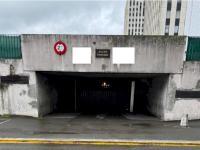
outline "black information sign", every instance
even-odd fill
[[[96,49],[96,58],[110,58],[110,49]]]

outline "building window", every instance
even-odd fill
[[[129,16],[131,16],[131,13],[129,13]]]
[[[178,0],[177,2],[177,6],[176,10],[179,11],[181,10],[181,0]]]
[[[174,36],[176,34],[178,34],[179,28],[179,26],[175,26],[174,32]]]
[[[170,19],[168,18],[167,17],[165,25],[170,25]]]
[[[167,2],[167,11],[171,11],[172,2],[173,1],[169,0]]]
[[[133,36],[133,32],[134,32],[132,29],[132,34]]]
[[[176,19],[175,22],[175,26],[179,26],[180,19]]]
[[[128,31],[128,35],[130,35],[130,28]]]
[[[145,10],[143,7],[143,15],[144,17]]]
[[[168,33],[169,35],[169,25],[166,25],[165,28],[165,33]]]
[[[131,0],[130,1],[130,7],[132,3],[132,1]]]
[[[176,14],[176,18],[180,18],[180,11],[177,11]]]
[[[170,18],[171,12],[169,11],[167,11],[166,16],[166,18]]]
[[[130,28],[130,23],[129,26]]]
[[[129,21],[130,23],[131,19],[129,19]]]
[[[131,8],[129,8],[130,13],[131,12]]]

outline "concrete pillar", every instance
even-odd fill
[[[131,92],[130,105],[130,111],[132,114],[134,105],[134,100],[135,86],[135,81],[132,81],[131,86]]]

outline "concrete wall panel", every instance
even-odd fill
[[[200,89],[200,62],[196,61],[189,61],[184,63],[184,67],[182,81],[182,88],[185,89]]]
[[[168,78],[169,78],[168,76],[164,76],[162,77],[158,77],[153,79],[152,81],[152,85],[149,91],[149,111],[156,116],[162,119],[164,118],[164,110],[166,98],[168,82]]]
[[[38,73],[37,74],[37,94],[39,105],[39,116],[43,116],[52,112],[54,108],[54,104],[57,100],[57,94],[53,87],[53,86],[50,85],[47,78],[44,76]]]
[[[171,111],[166,111],[164,115],[164,119],[165,121],[172,120],[180,120],[184,115],[188,114],[190,120],[195,119],[200,119],[200,99],[182,99],[175,101],[173,108]]]
[[[119,72],[142,73],[181,73],[183,64],[183,57],[185,46],[185,37],[175,37],[153,36],[121,36],[87,35],[22,35],[22,50],[24,66],[24,69],[30,71],[56,71],[79,72]],[[95,58],[95,49],[112,49],[112,47],[135,47],[135,64],[122,64],[120,65],[112,64],[112,50],[111,53],[111,58]],[[88,65],[80,64],[72,64],[72,47],[92,47],[92,63]],[[53,48],[55,43],[60,39],[68,45],[68,52],[64,55],[60,56],[55,53]]]
[[[24,75],[29,76],[29,84],[10,84],[0,83],[0,115],[22,115],[29,116],[38,117],[38,108],[36,91],[36,87],[35,72],[29,72],[31,71],[25,72],[23,70],[23,65],[22,60],[1,60],[0,62],[0,66],[5,66],[0,68],[0,75],[2,76],[6,76],[14,74],[15,75]]]
[[[175,98],[176,90],[198,91],[200,90],[200,62],[196,62],[188,61],[189,62],[184,62],[183,74],[171,74],[169,80],[167,96],[165,103],[164,112],[164,120],[180,120],[185,114],[189,114],[189,119],[200,119],[200,98]]]
[[[29,116],[38,117],[38,107],[36,97],[30,97],[29,94],[29,87],[26,85],[19,85],[15,84],[17,85],[10,85],[8,88],[8,94],[9,96],[7,109],[9,111],[4,113],[15,115],[24,115]]]

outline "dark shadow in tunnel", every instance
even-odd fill
[[[73,113],[94,114],[104,113],[113,114],[119,114],[124,113],[129,111],[131,86],[131,81],[128,79],[108,78],[86,77],[82,77],[62,76],[48,75],[49,82],[54,88],[57,92],[57,100],[54,104],[54,108],[53,113]]]
[[[69,78],[65,76],[54,76],[50,77],[49,78],[50,84],[54,87],[57,93],[57,100],[54,105],[54,108],[53,113],[74,113],[75,111],[75,80],[73,78]]]
[[[135,88],[134,105],[134,110],[133,108],[134,112],[132,113],[136,114],[151,115],[152,115],[149,111],[149,102],[148,97],[149,89],[151,85],[151,79],[137,79],[135,82]]]
[[[130,97],[130,91],[131,83],[130,81],[126,79],[108,78],[87,78],[89,79],[82,78],[77,81],[77,105],[79,112],[88,114],[93,113],[102,113],[115,114],[119,114],[124,113],[129,111]]]
[[[142,79],[141,74],[137,75],[121,74],[102,74],[90,73],[86,74],[82,73],[73,73],[69,74],[59,73],[40,73],[40,76],[44,76],[41,79],[47,80],[49,86],[56,92],[56,96],[55,101],[51,97],[49,90],[45,90],[45,88],[41,87],[43,90],[40,95],[44,95],[42,93],[45,93],[45,98],[46,102],[41,106],[51,105],[54,108],[49,110],[42,114],[53,113],[71,113],[96,114],[119,114],[130,113],[130,106],[132,81],[136,81],[135,82],[134,103],[133,114],[151,115],[149,107],[154,105],[154,98],[149,99],[149,95],[153,77],[145,74]],[[40,98],[42,102],[44,96]],[[41,110],[45,108],[41,107]],[[48,98],[50,102],[49,104]]]

